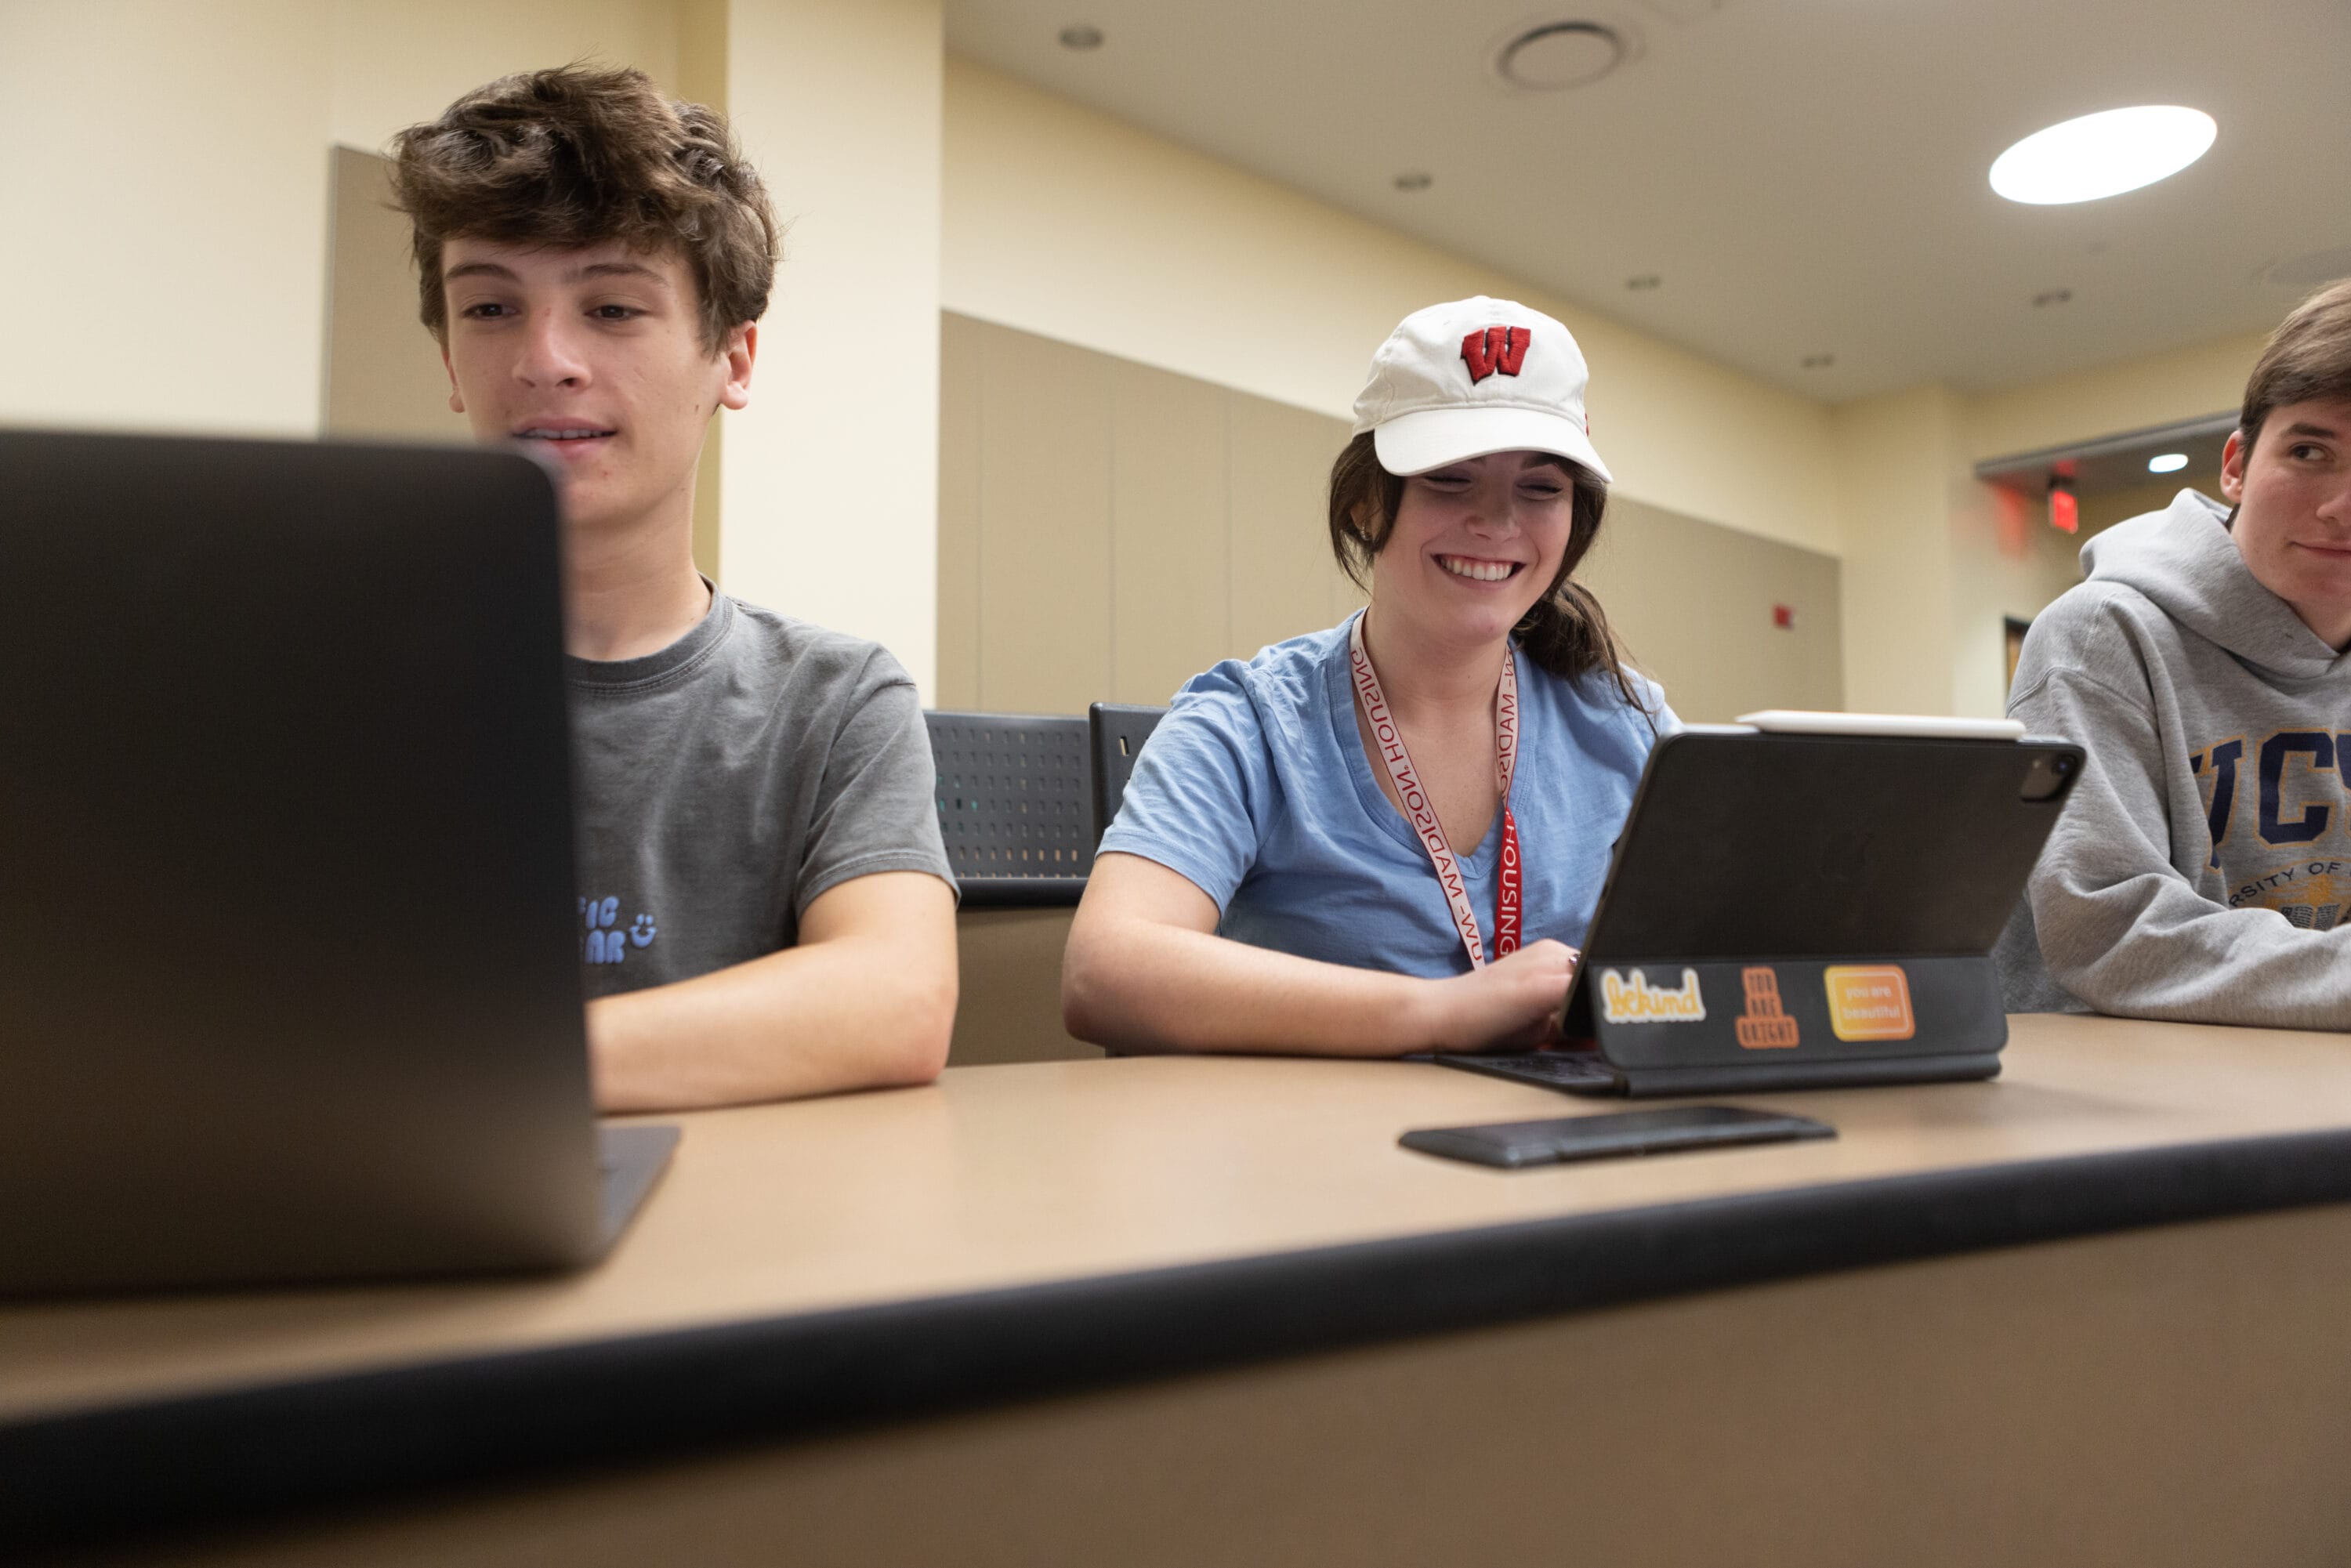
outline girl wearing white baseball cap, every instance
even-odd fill
[[[1260,1051],[1370,1056],[1531,1046],[1548,1036],[1649,748],[1677,723],[1656,686],[1625,666],[1599,605],[1571,574],[1598,535],[1610,476],[1588,436],[1585,361],[1562,324],[1516,303],[1480,297],[1416,311],[1381,346],[1331,479],[1329,521],[1334,553],[1369,595],[1369,608],[1343,625],[1223,664],[1187,683],[1145,747],[1102,844],[1065,952],[1063,998],[1068,1027],[1081,1038],[1129,1050]]]

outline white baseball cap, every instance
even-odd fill
[[[1569,458],[1609,482],[1613,477],[1592,444],[1584,402],[1589,368],[1569,330],[1556,319],[1515,302],[1480,297],[1426,308],[1405,318],[1375,353],[1366,384],[1354,403],[1353,434],[1372,432],[1382,468],[1406,476],[1476,456],[1517,449],[1552,453]]]

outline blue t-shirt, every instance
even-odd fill
[[[1100,852],[1141,855],[1179,873],[1217,903],[1221,936],[1311,958],[1430,977],[1468,972],[1468,957],[1426,850],[1378,786],[1354,719],[1346,624],[1270,647],[1249,662],[1226,661],[1186,683],[1144,748]],[[1650,747],[1678,725],[1656,685],[1633,677],[1653,712],[1629,706],[1604,674],[1564,681],[1519,655],[1521,724],[1512,796],[1523,864],[1522,938],[1581,945]],[[1475,850],[1461,855],[1482,940],[1491,948],[1499,812]]]

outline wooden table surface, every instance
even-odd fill
[[[82,1411],[260,1385],[1407,1238],[1916,1176],[2298,1134],[2351,1132],[2351,1039],[2060,1017],[2018,1017],[2003,1077],[1990,1082],[1727,1097],[1825,1119],[1838,1138],[1505,1173],[1421,1156],[1395,1145],[1409,1127],[1605,1113],[1622,1103],[1575,1099],[1429,1064],[1138,1058],[958,1070],[924,1089],[685,1115],[676,1162],[609,1261],[572,1277],[22,1303],[0,1307],[0,1427]]]

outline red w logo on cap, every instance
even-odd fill
[[[1511,377],[1519,374],[1531,340],[1531,329],[1524,327],[1492,326],[1468,334],[1462,340],[1461,356],[1468,366],[1473,385],[1496,371]]]

